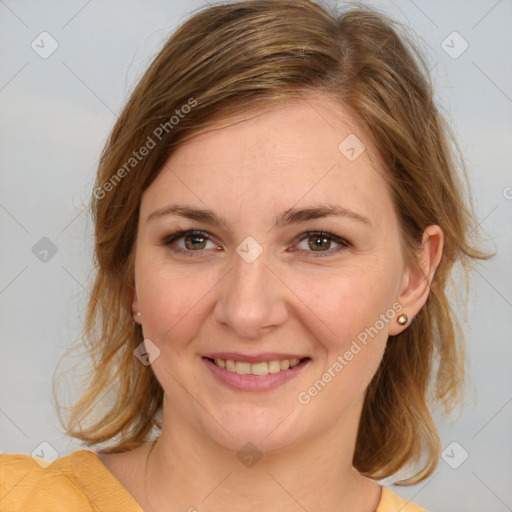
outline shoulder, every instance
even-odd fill
[[[388,487],[382,487],[381,499],[377,508],[375,512],[428,512],[426,509],[422,508],[392,492]]]
[[[49,464],[38,458],[23,454],[0,454],[0,511],[5,512],[62,512],[72,510],[77,512],[95,510],[120,510],[118,506],[126,506],[123,510],[139,512],[140,508],[131,497],[101,463],[94,453],[88,450],[78,450]]]
[[[58,503],[75,508],[88,505],[87,497],[76,486],[74,474],[70,471],[67,462],[60,458],[49,465],[40,459],[25,454],[0,454],[0,498],[1,510],[6,512],[27,510],[46,510]]]

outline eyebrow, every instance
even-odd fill
[[[321,204],[317,206],[304,208],[300,209],[292,208],[282,213],[273,219],[273,228],[283,226],[301,223],[310,220],[332,216],[348,218],[372,226],[370,219],[352,210],[333,204]],[[171,204],[153,211],[147,218],[146,222],[159,218],[168,216],[175,215],[212,225],[219,225],[229,230],[229,224],[226,219],[222,216],[209,209],[200,209],[187,205],[175,204]]]

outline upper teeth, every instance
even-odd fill
[[[300,359],[273,360],[268,362],[263,362],[253,363],[236,361],[232,360],[214,359],[215,364],[220,367],[239,374],[247,375],[251,374],[261,376],[271,373],[276,373],[280,371],[295,367],[300,361]]]

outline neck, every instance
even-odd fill
[[[357,413],[348,421],[341,421],[322,436],[303,440],[298,444],[274,451],[261,450],[253,445],[241,443],[242,449],[237,452],[223,447],[214,443],[186,421],[177,411],[170,409],[164,405],[163,425],[161,435],[154,445],[147,459],[145,487],[145,499],[148,512],[173,511],[204,511],[215,512],[229,510],[245,511],[264,510],[270,512],[288,510],[329,510],[339,512],[370,512],[376,509],[380,496],[380,487],[374,482],[360,475],[352,466],[352,461],[357,431]]]

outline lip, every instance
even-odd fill
[[[296,378],[311,362],[311,358],[306,358],[300,362],[297,366],[275,373],[262,376],[252,375],[244,375],[221,368],[211,361],[206,356],[201,359],[217,381],[234,390],[250,392],[261,392],[275,389]],[[286,359],[289,357],[285,357],[281,354],[282,359]],[[217,357],[216,358],[222,359],[225,357]],[[261,354],[258,356],[253,356],[261,358]],[[223,356],[228,355],[223,352]],[[266,361],[271,359],[263,359]],[[243,362],[251,362],[247,360]],[[261,360],[253,362],[260,362]]]
[[[303,359],[308,356],[296,354],[270,353],[263,353],[252,355],[243,354],[231,352],[216,352],[218,353],[203,354],[203,357],[213,359],[233,360],[236,361],[252,363],[267,362],[274,360],[280,361],[294,359]]]

